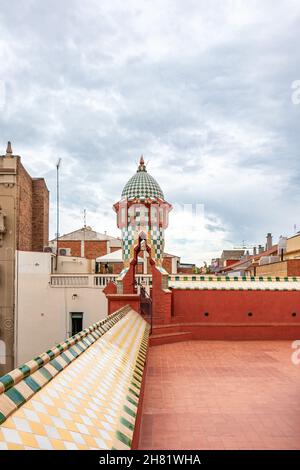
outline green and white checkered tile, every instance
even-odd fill
[[[169,287],[176,289],[198,289],[229,290],[300,290],[300,281],[282,279],[278,280],[265,279],[266,283],[262,279],[254,278],[245,280],[241,278],[228,278],[218,279],[209,276],[205,277],[200,276],[200,278],[193,276],[169,276]]]
[[[164,199],[163,193],[159,185],[153,177],[145,171],[139,171],[134,175],[132,176],[125,186],[122,193],[122,198],[127,198],[128,200],[139,199],[144,200],[148,198],[153,199],[159,198],[160,199]]]

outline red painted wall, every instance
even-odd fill
[[[248,324],[257,324],[274,322],[277,323],[300,323],[300,291],[246,291],[230,290],[226,291],[218,290],[180,290],[173,289],[173,320],[182,320],[191,322],[220,323],[226,322]],[[250,311],[253,315],[251,317],[247,316]],[[298,313],[295,317],[291,315],[294,312]],[[203,315],[206,311],[210,314],[207,316]]]
[[[228,259],[227,261],[226,259],[225,266],[227,267],[232,265],[238,262],[240,260],[234,259]]]
[[[153,324],[166,324],[170,323],[171,319],[171,313],[172,293],[171,291],[162,289],[162,274],[153,266],[152,275],[152,287],[151,294],[152,298],[153,320]]]
[[[176,331],[190,331],[195,339],[295,339],[300,338],[300,291],[249,291],[195,290],[180,290],[172,289],[172,324],[181,324]],[[291,315],[296,312],[296,316]],[[252,316],[247,315],[251,312]]]
[[[106,296],[108,300],[108,313],[109,315],[115,312],[121,308],[127,305],[130,305],[132,309],[139,313],[140,309],[140,296],[138,295],[129,295],[107,294]]]

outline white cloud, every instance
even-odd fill
[[[300,52],[296,47],[299,37],[300,2],[289,0],[284,2],[231,0],[210,2],[197,0],[177,1],[99,1],[95,0],[64,2],[53,0],[20,2],[2,0],[0,16],[0,57],[5,98],[0,115],[2,147],[11,139],[16,153],[22,155],[24,164],[34,176],[45,176],[51,192],[51,235],[55,234],[55,164],[59,156],[63,158],[61,173],[61,232],[67,233],[83,223],[82,210],[87,208],[88,224],[99,230],[117,234],[112,204],[118,200],[123,187],[134,171],[141,152],[149,162],[149,171],[160,183],[168,200],[176,204],[204,204],[205,222],[200,233],[191,225],[181,235],[182,213],[170,213],[170,227],[166,232],[167,250],[180,254],[183,260],[202,262],[245,239],[249,243],[262,243],[266,231],[272,231],[275,236],[292,231],[294,223],[299,224],[299,129],[300,107],[293,104],[291,98],[292,83],[299,79]]]

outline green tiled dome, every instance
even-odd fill
[[[136,173],[134,176],[132,176],[125,186],[122,192],[122,198],[134,199],[135,198],[144,199],[149,198],[153,199],[157,198],[164,199],[164,195],[159,185],[153,177],[147,173],[146,167],[144,163],[143,157],[141,157],[140,164]]]

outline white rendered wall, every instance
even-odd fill
[[[70,312],[83,312],[83,329],[105,317],[107,313],[107,301],[102,288],[88,287],[50,287],[51,261],[51,253],[23,252],[18,251],[16,255],[16,297],[15,320],[16,326],[15,349],[16,367],[44,352],[71,335],[70,330]]]

